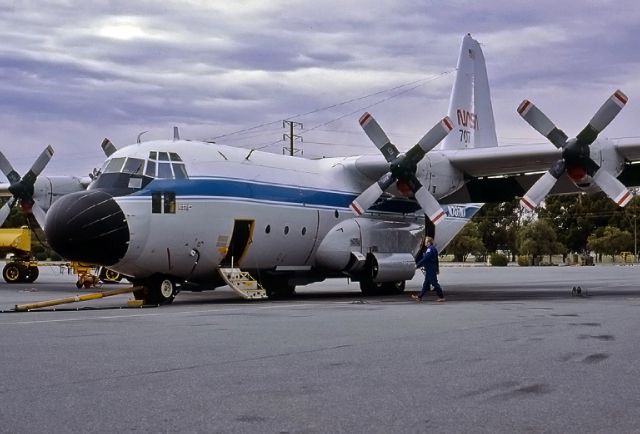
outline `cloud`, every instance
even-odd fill
[[[548,0],[523,4],[502,0],[492,2],[387,0],[375,2],[329,0],[321,3],[289,0],[226,2],[192,1],[102,1],[79,3],[61,0],[48,2],[23,1],[0,6],[0,108],[0,149],[25,170],[47,142],[57,149],[49,170],[86,172],[104,159],[98,145],[105,135],[120,145],[133,142],[140,131],[150,130],[146,138],[170,137],[172,125],[179,125],[185,138],[217,137],[219,141],[246,147],[272,145],[264,149],[281,153],[282,120],[304,113],[296,119],[304,124],[305,156],[375,152],[356,122],[362,111],[371,110],[400,147],[408,147],[446,112],[461,36],[469,32],[482,43],[489,71],[499,137],[540,139],[514,112],[522,98],[531,98],[568,131],[579,129],[613,90],[620,86],[630,97],[629,105],[606,131],[612,135],[634,135],[639,111],[633,103],[640,93],[637,75],[639,56],[634,36],[640,13],[633,1],[586,1],[580,7]]]

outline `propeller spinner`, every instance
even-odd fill
[[[574,138],[569,139],[565,133],[554,125],[552,121],[540,110],[528,100],[524,100],[517,109],[518,113],[536,130],[563,152],[561,158],[542,176],[537,181],[521,199],[520,205],[532,211],[544,199],[562,175],[566,172],[577,185],[588,176],[612,199],[620,206],[625,206],[630,200],[632,196],[629,190],[609,172],[597,164],[590,156],[590,146],[596,139],[599,133],[603,131],[627,103],[628,97],[618,89],[600,108],[582,131]]]
[[[400,153],[370,113],[365,113],[359,120],[360,124],[367,135],[384,156],[390,164],[390,170],[358,196],[350,205],[353,212],[357,215],[364,213],[394,182],[398,181],[408,188],[413,193],[415,198],[429,219],[435,224],[439,223],[445,214],[435,197],[421,184],[415,175],[418,162],[443,139],[447,136],[453,128],[453,124],[449,117],[445,117],[423,136],[417,144],[404,154]]]
[[[19,201],[23,211],[29,213],[33,214],[41,228],[44,228],[46,215],[44,211],[33,199],[35,181],[39,175],[49,162],[54,152],[52,146],[47,146],[33,164],[31,168],[22,178],[13,168],[2,152],[0,152],[0,169],[5,175],[9,181],[10,185],[8,189],[12,196],[0,209],[0,226],[4,223],[14,205]]]

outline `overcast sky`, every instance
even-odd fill
[[[0,148],[22,174],[47,143],[57,151],[45,173],[84,175],[105,160],[99,145],[106,136],[118,147],[135,142],[138,133],[148,130],[143,139],[171,138],[173,125],[179,126],[183,138],[211,138],[221,143],[282,153],[283,118],[303,123],[304,157],[376,153],[356,121],[363,111],[371,111],[400,149],[407,149],[445,113],[462,35],[470,33],[481,42],[487,62],[499,143],[541,142],[540,137],[515,112],[521,100],[528,97],[571,136],[576,134],[617,87],[630,96],[628,105],[604,133],[609,137],[640,136],[640,49],[637,42],[640,19],[640,8],[635,0],[597,1],[430,1],[390,0],[364,1],[224,0],[196,1],[0,1]]]

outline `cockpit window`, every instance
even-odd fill
[[[126,158],[112,158],[107,164],[103,172],[105,173],[109,173],[120,172],[124,163],[125,159]]]
[[[142,175],[144,164],[144,160],[136,158],[127,158],[126,162],[122,171],[123,173],[132,174],[137,174]]]
[[[155,177],[156,167],[156,162],[154,161],[148,161],[147,164],[145,172],[145,175],[152,177]]]
[[[184,179],[188,178],[184,164],[180,164],[174,163],[172,165],[174,173],[175,178],[178,179]]]
[[[128,157],[119,157],[107,159],[98,175],[88,188],[106,188],[120,192],[117,194],[129,194],[134,191],[142,189],[156,178],[161,179],[189,179],[185,164],[177,153],[171,152],[149,151],[148,158]]]
[[[157,177],[160,178],[173,178],[173,176],[170,163],[167,163],[161,162],[159,163],[158,164],[158,168]]]

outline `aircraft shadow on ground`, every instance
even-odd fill
[[[603,287],[583,288],[580,294],[574,293],[571,287],[534,287],[530,285],[525,288],[512,286],[496,287],[496,285],[467,287],[455,285],[444,288],[447,304],[466,302],[512,302],[566,300],[629,299],[636,299],[640,303],[640,288],[607,288]],[[412,303],[411,294],[417,294],[417,290],[408,290],[401,294],[381,296],[365,296],[358,290],[348,292],[322,291],[304,292],[304,289],[295,295],[271,300],[246,300],[229,293],[209,292],[196,293],[186,292],[179,294],[172,304],[165,306],[145,306],[144,309],[159,308],[169,308],[173,306],[238,306],[288,304],[322,302],[331,302],[361,304]],[[34,310],[30,312],[110,310],[123,309],[124,305],[90,305],[82,303],[83,305],[72,304]],[[425,297],[423,303],[433,303],[436,299],[435,292],[431,291]],[[11,313],[10,310],[2,313]]]

